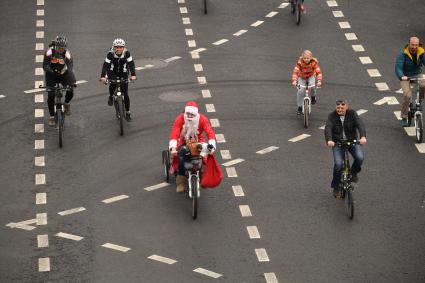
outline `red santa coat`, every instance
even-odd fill
[[[182,134],[183,127],[185,123],[184,112],[176,118],[171,131],[170,135],[169,148],[173,148],[173,147],[177,148],[186,143],[185,137]],[[211,126],[208,118],[202,114],[198,113],[199,117],[199,120],[197,134],[199,142],[206,142],[203,133],[205,132],[208,139],[208,143],[216,147],[215,134]]]

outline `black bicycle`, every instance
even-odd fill
[[[292,0],[290,1],[291,5],[291,13],[295,15],[295,21],[297,25],[299,25],[301,20],[302,8],[302,0]]]
[[[422,105],[422,100],[420,97],[419,85],[418,81],[422,80],[418,78],[411,78],[409,83],[416,85],[416,93],[415,91],[416,96],[413,102],[413,96],[411,99],[408,110],[408,126],[411,126],[412,120],[414,121],[416,140],[419,143],[421,143],[423,139],[423,121],[422,108],[421,103]]]
[[[347,211],[350,219],[352,220],[354,217],[354,186],[352,182],[352,177],[349,158],[349,155],[348,155],[350,147],[360,143],[356,140],[352,141],[343,140],[335,145],[343,148],[344,152],[344,157],[342,173],[340,183],[340,193],[341,199],[346,199]]]
[[[76,87],[76,85],[72,86],[62,86],[62,84],[58,83],[56,83],[54,87],[47,87],[39,86],[39,88],[43,88],[47,90],[48,91],[52,91],[54,92],[55,100],[54,108],[55,126],[57,128],[58,132],[58,139],[59,147],[62,148],[63,146],[63,136],[65,116],[64,104],[62,100],[67,91],[72,90],[73,87]]]
[[[115,80],[108,79],[106,83],[116,85],[116,87],[112,97],[113,97],[113,102],[115,109],[116,113],[116,117],[118,121],[120,133],[122,137],[124,133],[124,121],[126,113],[125,108],[124,97],[122,94],[121,88],[121,84],[130,82],[127,78],[118,78]]]

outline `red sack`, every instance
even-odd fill
[[[213,188],[218,186],[221,182],[223,178],[223,175],[218,163],[216,159],[213,155],[208,155],[208,156],[203,174],[201,180],[201,186],[204,188]]]

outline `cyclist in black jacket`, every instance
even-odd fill
[[[336,110],[330,113],[327,120],[324,133],[326,141],[328,147],[332,147],[333,151],[334,162],[333,177],[331,185],[333,189],[335,198],[339,193],[339,185],[341,177],[344,155],[343,148],[336,146],[336,143],[341,142],[341,140],[350,140],[348,141],[358,140],[361,145],[366,144],[366,132],[364,123],[354,110],[348,109],[348,102],[344,99],[338,99],[336,102]],[[365,157],[359,144],[355,144],[350,147],[349,151],[354,159],[351,170],[352,178],[352,182],[357,182],[358,178],[357,174],[361,171],[361,166]],[[358,131],[360,135],[360,139],[358,139]]]
[[[67,48],[67,38],[63,35],[58,35],[55,39],[49,46],[45,53],[43,63],[43,68],[45,72],[46,87],[54,87],[56,83],[60,83],[64,86],[74,86],[76,80],[73,71],[73,60],[70,52]],[[50,90],[49,89],[47,102],[50,116],[49,121],[49,125],[54,126],[55,124],[54,111],[55,95],[54,91]],[[70,115],[70,102],[73,97],[73,90],[72,88],[66,93],[64,106],[66,115]]]
[[[115,80],[118,78],[123,78],[127,79],[130,72],[130,80],[136,80],[135,65],[134,61],[130,53],[125,47],[125,42],[122,38],[118,38],[113,41],[112,49],[107,53],[102,69],[100,80],[104,83],[106,83],[107,79]],[[124,97],[124,101],[126,110],[126,115],[125,120],[130,121],[131,120],[130,105],[130,100],[128,94],[128,83],[121,83],[121,90]],[[116,88],[115,84],[111,83],[109,88],[109,92],[108,105],[111,106],[113,105],[112,95],[113,95]]]

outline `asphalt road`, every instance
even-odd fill
[[[306,1],[306,12],[300,26],[296,26],[286,2],[208,0],[208,14],[204,16],[202,0],[149,1],[145,0],[99,1],[3,0],[0,9],[6,11],[1,19],[0,50],[3,55],[0,92],[1,187],[0,194],[0,282],[376,282],[425,282],[425,191],[423,186],[424,144],[419,144],[401,128],[394,112],[400,110],[400,104],[373,104],[385,97],[394,97],[400,102],[399,86],[394,74],[395,56],[413,34],[425,39],[425,26],[420,19],[425,13],[425,4],[415,1]],[[167,148],[169,132],[173,121],[188,100],[197,100],[202,112],[213,120],[219,140],[217,156],[225,177],[219,188],[202,191],[198,220],[192,221],[190,201],[174,192],[174,183],[164,184],[160,152]],[[355,218],[349,221],[343,203],[331,196],[332,153],[325,145],[322,128],[328,113],[333,110],[335,97],[346,97],[352,109],[359,110],[366,124],[368,143],[363,147],[366,162],[355,190],[356,204]],[[58,148],[56,131],[47,125],[46,94],[34,89],[43,78],[38,59],[51,40],[60,32],[68,36],[78,84],[72,104],[72,114],[66,121],[64,148]],[[98,82],[104,57],[115,37],[123,37],[136,62],[138,79],[130,88],[133,122],[125,124],[125,135],[120,137],[112,108],[107,106],[107,88]],[[304,130],[301,117],[296,115],[295,90],[290,85],[291,71],[303,49],[310,49],[319,60],[324,76],[324,87],[318,91],[318,103],[314,105],[310,127]],[[265,155],[256,152],[274,146]]]

